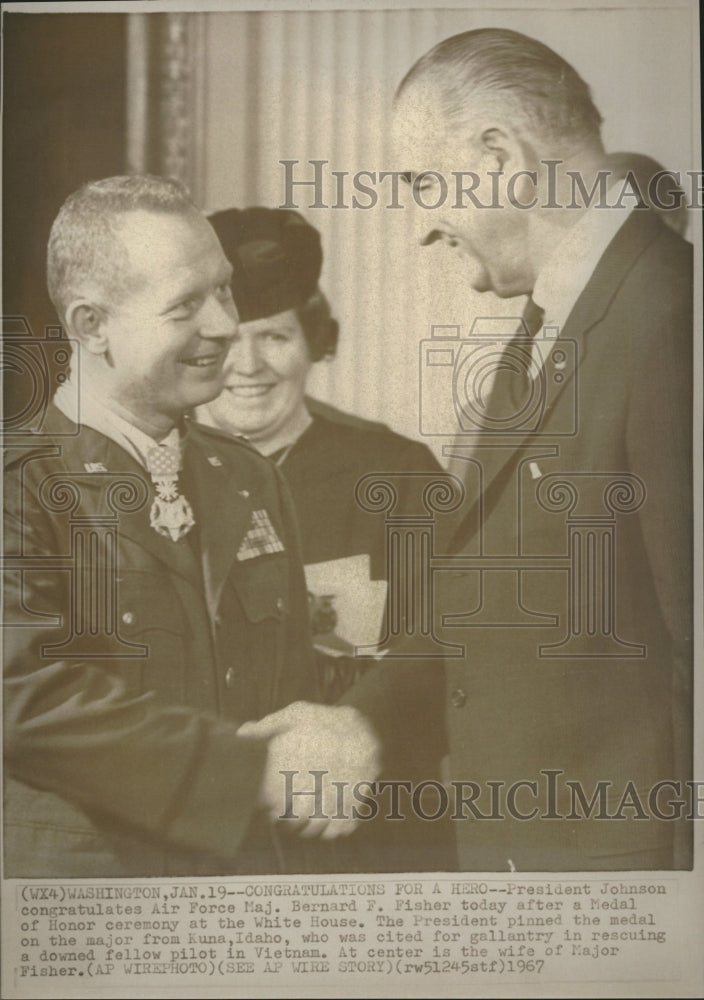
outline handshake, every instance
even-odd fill
[[[285,818],[305,837],[319,836],[328,839],[349,835],[359,823],[349,805],[352,787],[360,781],[373,781],[379,776],[381,759],[379,741],[370,724],[358,710],[349,706],[329,706],[303,702],[295,702],[257,722],[248,722],[239,728],[238,736],[268,740],[268,752],[260,790],[260,804],[273,822]],[[308,778],[305,792],[292,792],[290,778],[292,772]]]

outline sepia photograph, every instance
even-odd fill
[[[2,12],[3,612],[2,997],[273,996],[500,996],[701,996],[704,797],[700,727],[702,642],[702,167],[698,4],[691,0],[388,2],[6,2]]]

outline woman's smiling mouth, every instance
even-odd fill
[[[232,395],[243,398],[251,398],[264,396],[275,387],[276,383],[257,383],[259,384],[227,386],[227,389]]]

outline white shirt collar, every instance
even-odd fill
[[[589,207],[575,224],[570,227],[554,249],[537,276],[532,295],[534,302],[545,310],[544,325],[558,328],[558,335],[562,330],[570,313],[587,284],[607,247],[635,207],[631,204],[623,207]],[[622,183],[618,182],[609,189],[609,194],[617,187]]]
[[[133,425],[109,407],[100,399],[81,386],[80,403],[72,377],[61,385],[54,396],[54,403],[61,412],[76,424],[90,427],[112,440],[125,450],[143,467],[148,468],[146,457],[149,450],[158,445],[164,445],[174,448],[181,454],[181,439],[178,428],[174,427],[163,440],[157,441]]]

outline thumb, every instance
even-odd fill
[[[257,721],[248,721],[238,728],[237,735],[249,738],[266,739],[292,728],[299,724],[305,717],[310,707],[306,702],[295,702],[277,711],[272,713]]]

